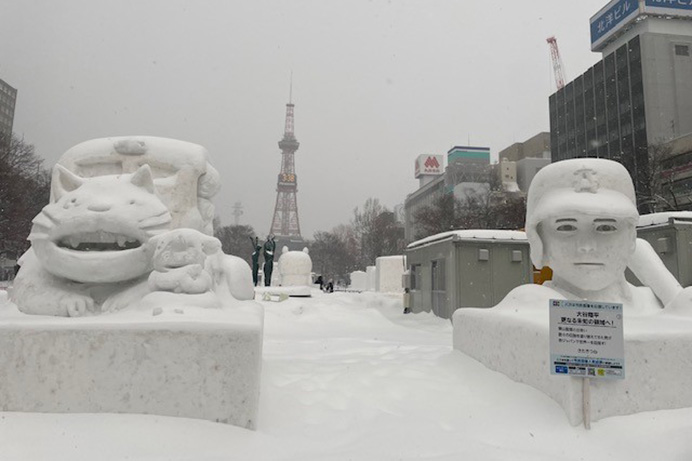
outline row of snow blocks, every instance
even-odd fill
[[[639,412],[692,407],[692,318],[676,317],[663,313],[651,316],[625,318],[624,329],[625,350],[625,379],[590,379],[591,419],[595,421],[612,416],[633,414]],[[503,374],[515,381],[529,385],[546,394],[562,406],[570,423],[576,426],[583,421],[583,407],[582,380],[578,378],[550,375],[548,306],[545,306],[545,315],[530,314],[518,309],[491,309],[463,308],[456,310],[453,316],[454,333],[453,340],[454,348],[472,357],[490,369]]]
[[[230,424],[254,430],[257,423],[262,356],[263,312],[262,307],[252,302],[229,314],[226,309],[206,315],[190,316],[187,310],[146,317],[118,315],[80,318],[58,318],[18,314],[9,319],[0,317],[0,411],[63,413],[135,413],[200,419]]]
[[[398,255],[394,256],[385,256],[376,258],[376,279],[375,290],[378,292],[390,293],[395,292],[399,293],[403,292],[402,277],[405,270],[405,260],[403,255]]]
[[[377,276],[376,271],[376,266],[367,266],[366,269],[366,279],[367,277],[366,291],[376,291]]]
[[[350,274],[350,282],[349,289],[357,291],[365,291],[367,288],[367,274],[363,271],[355,271]]]

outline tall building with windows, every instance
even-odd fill
[[[13,128],[14,115],[17,92],[18,91],[0,78],[0,136],[10,136]]]
[[[692,20],[692,2],[670,2],[658,0],[613,0],[591,18],[591,39],[593,51],[602,53],[602,60],[549,97],[551,137],[550,141],[552,162],[577,157],[597,157],[620,161],[632,175],[637,190],[640,212],[648,211],[649,184],[647,177],[649,170],[649,146],[663,144],[682,135],[692,132]]]

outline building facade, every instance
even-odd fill
[[[515,143],[499,152],[498,155],[501,163],[504,160],[516,162],[525,158],[550,158],[550,133],[546,132],[541,132],[523,142]]]
[[[404,206],[405,221],[404,228],[404,237],[407,243],[416,239],[417,235],[417,230],[415,217],[418,211],[425,207],[433,205],[442,195],[446,193],[445,188],[445,176],[441,175],[424,185],[414,192],[408,195],[405,201]]]
[[[486,147],[462,146],[455,146],[447,152],[447,167],[445,172],[446,186],[447,192],[451,193],[457,185],[464,183],[488,183],[490,171],[490,149]]]
[[[551,163],[550,137],[550,133],[546,132],[541,132],[523,142],[515,143],[499,152],[500,164],[500,179],[503,185],[503,189],[507,191],[518,191],[527,192],[533,178],[538,171],[545,166]],[[516,190],[512,189],[509,182],[511,176],[505,173],[505,164],[507,169],[513,168],[514,173],[512,181],[514,182]]]
[[[404,231],[405,241],[410,242],[417,238],[417,229],[415,217],[418,211],[422,208],[433,205],[443,194],[454,194],[456,198],[462,199],[472,192],[477,193],[483,190],[487,190],[490,172],[490,149],[486,147],[460,146],[454,146],[447,153],[447,164],[443,174],[434,173],[428,177],[423,177],[423,161],[427,161],[432,158],[437,158],[439,164],[439,156],[420,156],[416,162],[416,176],[420,181],[420,188],[407,196],[404,205],[405,222]]]
[[[7,137],[11,136],[13,125],[17,92],[18,91],[0,78],[0,136]]]
[[[544,167],[550,164],[551,160],[548,158],[534,158],[528,157],[518,160],[516,163],[516,180],[519,190],[526,193],[527,192],[532,181],[536,174]]]
[[[626,166],[634,181],[641,212],[650,211],[648,201],[651,195],[649,176],[651,170],[649,146],[664,143],[692,131],[692,23],[688,20],[692,12],[692,4],[681,8],[654,0],[613,0],[591,19],[592,50],[602,52],[602,59],[584,73],[549,97],[551,161],[580,157],[595,157],[615,160]]]

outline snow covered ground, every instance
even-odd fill
[[[374,460],[692,460],[692,409],[653,412],[607,419],[593,423],[591,432],[569,424],[560,406],[534,389],[511,381],[452,349],[452,328],[449,322],[427,314],[403,315],[400,299],[373,293],[322,293],[316,290],[313,297],[266,303],[263,382],[258,430],[254,432],[226,425],[188,419],[135,415],[0,413],[0,460]]]

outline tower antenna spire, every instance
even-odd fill
[[[289,104],[292,104],[292,85],[293,75],[293,71],[291,70],[290,76],[290,80],[289,97]]]

